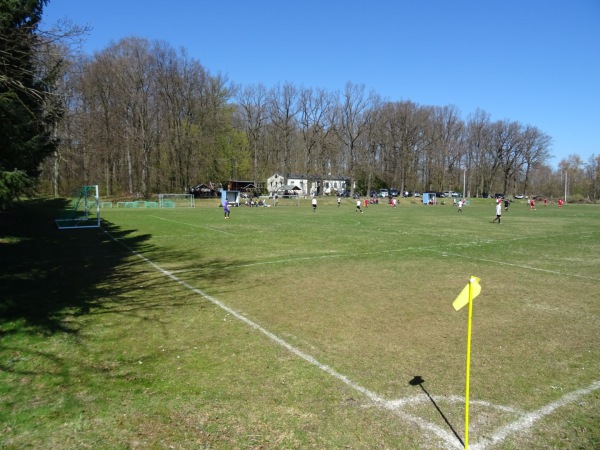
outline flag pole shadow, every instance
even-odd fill
[[[464,446],[464,442],[459,435],[435,401],[424,387],[423,384],[425,381],[422,377],[417,375],[412,378],[408,383],[412,386],[419,386],[429,399],[438,412],[452,432],[462,445]]]

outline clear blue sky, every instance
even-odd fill
[[[268,89],[280,82],[332,91],[341,90],[348,81],[365,86],[391,101],[409,100],[421,105],[456,105],[465,121],[478,107],[490,114],[492,120],[512,120],[535,126],[553,138],[551,166],[555,167],[566,155],[577,154],[586,162],[592,154],[600,155],[600,0],[428,0],[361,0],[233,0],[229,1],[183,0],[51,0],[45,10],[44,21],[49,26],[64,18],[92,28],[84,47],[86,53],[102,50],[123,37],[134,36],[166,41],[175,48],[183,47],[211,73],[226,75],[230,81],[244,85],[263,83]]]

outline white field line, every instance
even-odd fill
[[[413,423],[423,429],[432,433],[442,441],[444,448],[462,449],[463,447],[453,434],[435,424],[401,410],[402,406],[424,401],[425,397],[416,399],[404,399],[388,401],[380,397],[373,392],[359,385],[334,369],[320,362],[308,354],[301,351],[284,340],[220,301],[214,297],[180,279],[171,272],[164,269],[138,252],[132,249],[103,229],[110,238],[121,245],[137,257],[177,283],[208,300],[215,305],[251,327],[265,335],[274,342],[355,390],[370,399],[374,405],[391,411],[402,419]],[[596,381],[587,387],[570,393],[536,411],[526,413],[519,419],[502,427],[490,437],[471,446],[475,450],[484,449],[488,446],[500,443],[511,434],[519,432],[531,427],[537,421],[550,414],[559,408],[575,401],[581,397],[594,391],[600,389],[600,381]],[[481,401],[472,401],[471,404],[478,404],[513,413],[514,409]],[[457,396],[442,397],[454,402],[465,399]]]
[[[132,249],[121,241],[115,238],[107,231],[103,230],[113,241],[117,242],[137,257],[177,283],[203,297],[244,323],[267,336],[270,339],[294,354],[339,380],[351,388],[367,397],[376,405],[392,411],[400,417],[417,425],[422,428],[431,432],[443,441],[445,448],[462,448],[453,434],[438,426],[422,419],[399,410],[392,404],[386,401],[373,392],[357,384],[344,375],[338,372],[332,368],[320,362],[313,357],[303,352],[269,331],[223,303],[214,297],[180,279],[170,272],[164,269],[138,252]]]
[[[223,233],[229,235],[233,234],[228,232],[221,230],[217,228],[213,228],[199,225],[190,223],[177,221],[170,219],[169,219],[154,215],[149,216],[152,217],[156,218],[160,220],[166,221],[178,224],[185,225],[193,227],[205,229],[211,231]]]
[[[489,445],[497,444],[501,442],[511,434],[523,431],[533,426],[535,422],[552,413],[557,409],[578,400],[581,397],[600,389],[600,381],[596,381],[587,387],[569,393],[555,401],[550,403],[535,411],[524,414],[520,419],[501,427],[490,437],[470,446],[473,450],[485,449]]]
[[[538,268],[531,266],[511,263],[482,258],[477,258],[449,252],[441,249],[451,247],[466,247],[474,245],[489,244],[496,242],[496,240],[485,239],[487,240],[464,242],[432,246],[412,247],[408,247],[399,249],[354,253],[341,253],[282,259],[280,260],[265,261],[231,266],[236,267],[247,267],[261,265],[279,264],[283,263],[330,258],[338,258],[348,256],[352,257],[382,254],[389,254],[410,251],[427,251],[455,257],[521,268],[534,271],[538,271],[552,274],[592,280],[593,281],[600,281],[600,279],[583,275]],[[530,237],[515,237],[507,240],[519,240],[527,239]],[[576,234],[591,234],[589,231]],[[502,239],[503,243],[508,239]]]
[[[453,404],[465,402],[465,397],[452,395],[450,396],[435,396],[423,394],[419,394],[413,397],[407,397],[400,399],[390,400],[387,402],[391,408],[399,408],[407,406],[411,406],[430,403],[432,398],[436,403],[447,402]],[[493,404],[489,402],[481,400],[470,400],[469,404],[481,406],[485,408],[495,409],[502,412],[520,415],[526,414],[522,410],[507,406]]]
[[[517,264],[494,260],[483,258],[472,257],[449,252],[441,250],[437,250],[430,248],[424,248],[421,250],[428,251],[438,253],[443,255],[447,255],[455,257],[460,258],[502,265],[526,269],[529,270],[571,277],[586,279],[594,281],[600,281],[600,279],[584,275],[577,274],[539,268],[527,265]]]

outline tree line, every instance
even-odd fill
[[[4,26],[18,34],[23,25],[14,21],[5,23],[2,10],[3,48],[13,48],[18,57],[5,62],[7,52],[0,52],[0,96],[14,99],[14,108],[0,106],[3,123],[17,114],[29,117],[31,142],[13,139],[3,147],[0,169],[4,175],[19,167],[26,178],[37,180],[40,188],[57,196],[69,194],[74,187],[98,183],[104,196],[128,196],[136,194],[147,197],[160,192],[180,193],[201,182],[222,183],[235,178],[263,183],[273,173],[299,172],[309,176],[345,175],[361,193],[387,186],[400,190],[435,191],[455,190],[471,196],[495,193],[562,196],[562,174],[569,174],[569,193],[596,200],[599,193],[598,178],[600,157],[593,157],[586,164],[575,154],[561,162],[557,171],[549,167],[552,138],[534,126],[510,120],[492,120],[489,114],[479,108],[464,119],[455,106],[427,106],[408,101],[390,101],[349,81],[342,90],[333,92],[284,82],[268,88],[263,85],[236,85],[220,74],[213,74],[183,49],[176,50],[167,43],[129,36],[92,55],[74,55],[64,44],[64,34],[52,42],[27,21],[30,40],[4,38]],[[21,84],[31,85],[28,98],[33,107],[19,97]],[[39,1],[40,9],[30,12],[38,21],[44,1]],[[7,63],[21,69],[9,73]],[[18,49],[18,42],[24,42],[25,50]],[[38,152],[27,149],[38,144]]]

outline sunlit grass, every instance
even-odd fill
[[[600,307],[597,300],[600,282],[600,208],[589,205],[539,208],[534,213],[516,201],[499,225],[490,223],[494,216],[493,200],[476,200],[461,213],[450,205],[427,207],[404,199],[396,210],[380,203],[357,215],[351,199],[338,208],[334,199],[320,199],[316,214],[305,199],[300,207],[234,208],[227,222],[213,200],[198,203],[195,209],[155,210],[103,210],[104,230],[57,231],[50,226],[19,230],[22,236],[0,255],[19,259],[4,276],[0,350],[3,445],[8,448],[259,448],[438,448],[444,443],[427,428],[375,405],[365,395],[285,349],[210,301],[215,299],[383,400],[423,398],[402,410],[455,436],[463,436],[464,403],[452,399],[464,396],[466,311],[455,312],[450,304],[472,275],[481,277],[482,292],[474,306],[471,397],[473,401],[471,443],[480,441],[503,425],[598,380]],[[581,409],[573,404],[516,433],[495,448],[534,448],[563,445],[562,434],[569,434],[568,448],[586,448],[599,441],[600,427],[590,417],[599,405],[597,391],[581,399]],[[419,387],[408,383],[417,375],[426,381]],[[25,277],[36,272],[36,284]]]

